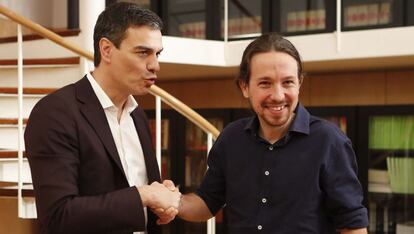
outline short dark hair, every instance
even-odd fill
[[[298,77],[300,81],[303,77],[302,70],[302,61],[299,53],[292,43],[278,34],[273,32],[271,32],[262,35],[250,43],[244,51],[241,62],[239,68],[239,74],[235,82],[239,85],[239,81],[243,81],[245,84],[249,84],[251,70],[250,66],[252,57],[259,53],[263,53],[273,51],[282,52],[287,54],[291,56],[296,60],[298,67]]]
[[[103,38],[110,40],[118,49],[125,36],[127,29],[132,26],[147,26],[155,30],[162,30],[163,24],[160,18],[153,12],[147,9],[141,8],[137,4],[124,2],[118,2],[110,5],[99,15],[94,30],[94,65],[98,66],[101,60],[101,56],[99,46],[99,41]]]

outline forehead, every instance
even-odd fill
[[[297,76],[298,69],[298,65],[296,60],[292,56],[288,54],[283,52],[273,51],[268,52],[260,53],[254,55],[251,59],[250,68],[251,72],[251,76],[256,76],[254,75],[261,74],[270,72],[277,73],[286,73],[286,75]]]
[[[136,27],[129,27],[126,32],[124,40],[121,42],[121,46],[123,45],[131,47],[142,46],[143,46],[154,49],[154,50],[158,51],[162,49],[162,35],[160,30],[151,28],[152,27],[144,26],[138,26]]]

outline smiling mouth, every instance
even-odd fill
[[[268,106],[266,107],[273,111],[281,111],[286,108],[286,105],[281,105],[283,106]]]

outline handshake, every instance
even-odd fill
[[[167,224],[173,220],[179,212],[180,201],[182,196],[178,189],[171,180],[164,180],[162,184],[158,182],[154,182],[149,185],[145,185],[137,188],[141,197],[142,202],[144,207],[150,208],[158,217],[157,224]]]

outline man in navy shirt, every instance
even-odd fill
[[[216,214],[220,208],[225,207],[228,223],[228,233],[318,233],[367,233],[368,218],[366,208],[362,205],[363,193],[357,177],[357,167],[354,153],[350,140],[333,124],[310,115],[298,101],[300,89],[303,80],[301,59],[299,53],[289,41],[276,34],[272,33],[263,35],[252,42],[245,50],[241,62],[238,83],[244,97],[248,98],[256,115],[250,118],[242,119],[232,123],[225,128],[215,143],[209,155],[207,172],[203,181],[196,193],[183,195],[178,216],[189,221],[204,221]]]

